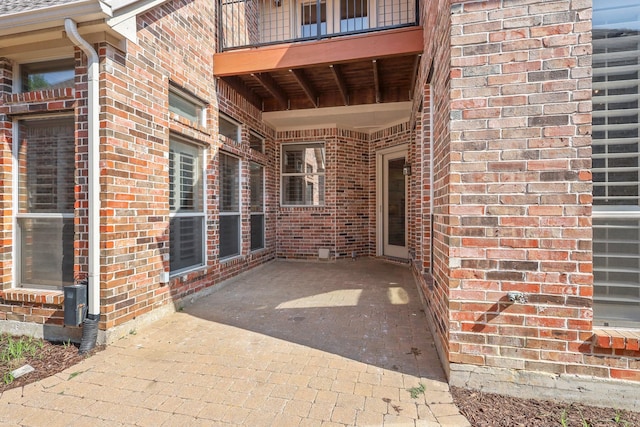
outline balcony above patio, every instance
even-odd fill
[[[220,78],[264,112],[373,104],[405,102],[411,100],[423,44],[423,29],[417,25],[415,0],[317,0],[311,3],[294,0],[222,0],[220,21],[221,25],[220,43],[223,51],[214,55],[214,75]]]

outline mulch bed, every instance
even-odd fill
[[[453,398],[460,411],[474,427],[543,427],[554,426],[599,427],[603,426],[632,427],[640,426],[640,413],[610,408],[602,408],[556,401],[524,399],[454,387],[451,387]]]
[[[98,346],[83,356],[78,353],[78,346],[73,344],[54,343],[42,340],[43,346],[34,357],[26,356],[17,363],[10,364],[0,361],[0,393],[13,388],[25,386],[26,385],[54,375],[78,363],[90,355],[103,348]],[[11,383],[7,384],[2,380],[2,376],[7,372],[9,372],[26,364],[30,365],[36,370],[32,372],[13,380]]]

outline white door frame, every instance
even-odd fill
[[[408,143],[376,151],[376,255],[381,256],[385,255],[384,250],[384,214],[385,210],[384,183],[383,175],[384,166],[383,162],[385,156],[396,153],[401,154],[408,155]],[[408,181],[405,177],[405,194],[408,201]],[[408,221],[405,221],[405,240],[408,236]],[[405,218],[407,218],[409,203],[405,203]],[[408,250],[407,253],[403,258],[408,258]],[[407,240],[404,241],[406,245]]]

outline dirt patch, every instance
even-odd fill
[[[84,355],[79,355],[77,345],[70,343],[56,343],[24,337],[11,337],[14,339],[24,339],[29,340],[35,344],[37,350],[32,354],[26,352],[19,359],[5,360],[0,360],[0,393],[10,389],[23,386],[40,380],[56,374],[78,363],[87,357],[104,348],[99,346]],[[18,378],[10,382],[6,375],[10,372],[27,364],[33,367],[34,371]],[[7,347],[6,335],[0,338],[0,352]]]
[[[606,426],[625,427],[633,427],[640,426],[640,413],[610,408],[603,408],[545,400],[523,399],[501,395],[470,390],[456,387],[451,387],[453,398],[460,411],[474,427],[546,427],[550,426],[573,427],[602,427]]]

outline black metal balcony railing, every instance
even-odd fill
[[[417,0],[314,0],[310,1],[300,0],[220,0],[220,39],[221,50],[294,41],[319,39],[331,36],[373,31],[398,27],[418,25],[418,9]]]

